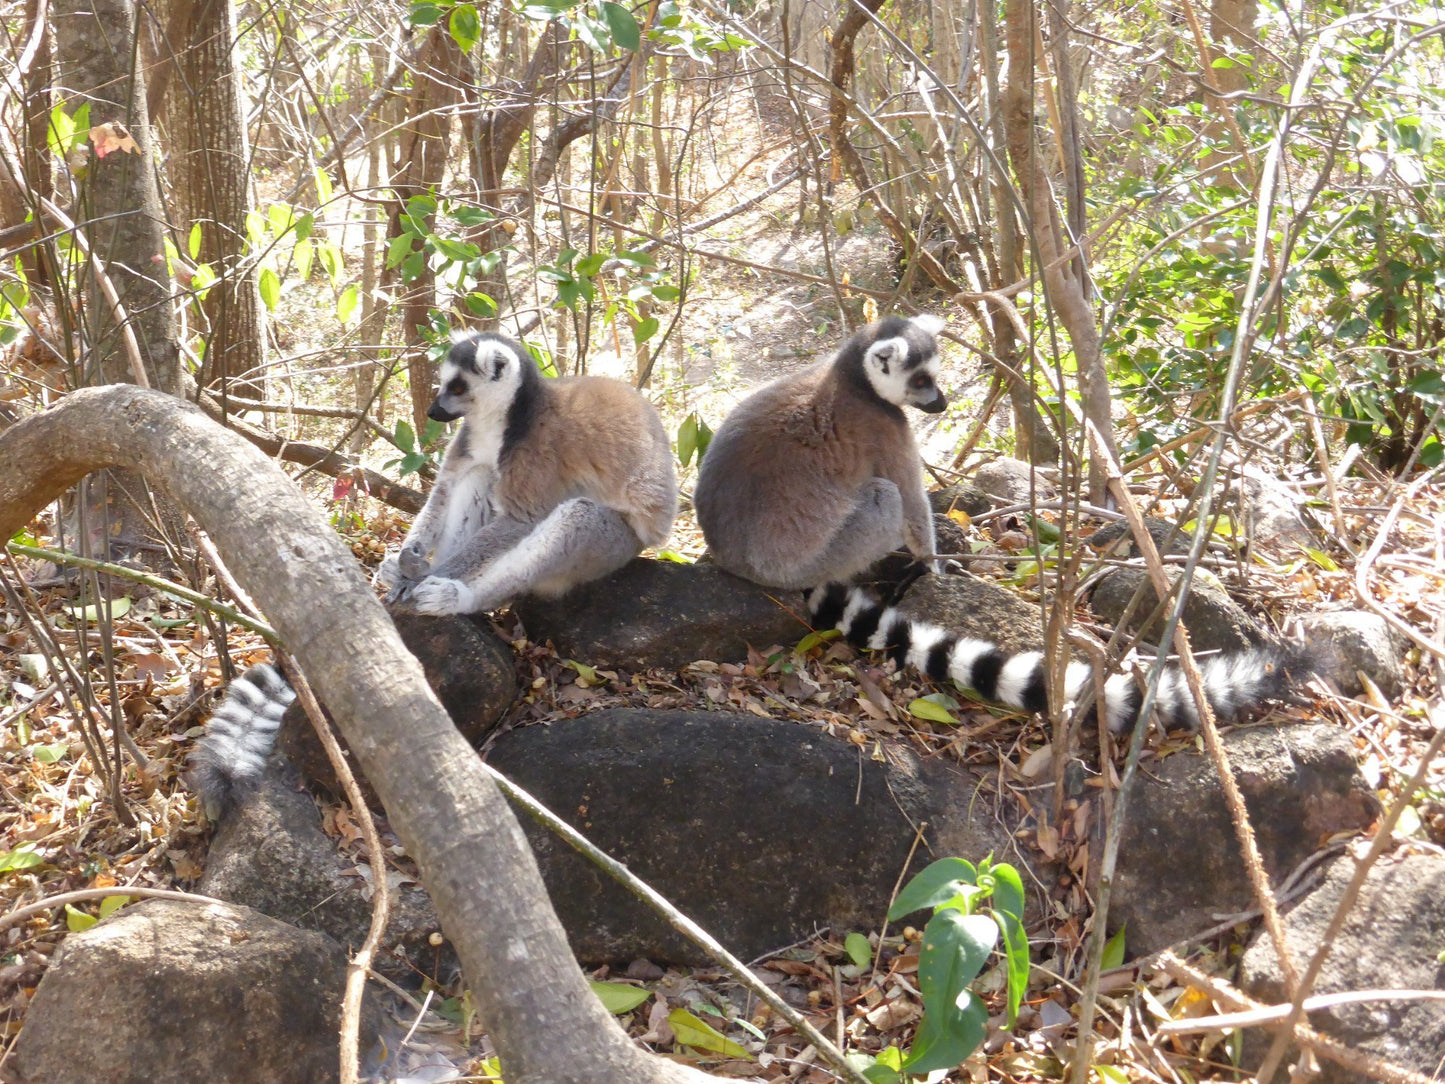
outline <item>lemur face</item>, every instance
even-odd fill
[[[940,413],[948,404],[937,384],[940,362],[936,334],[943,326],[943,321],[933,316],[921,316],[903,323],[890,337],[881,337],[868,347],[864,355],[864,370],[873,389],[884,400],[897,406],[910,405],[929,413]]]
[[[511,401],[520,382],[522,361],[507,340],[482,332],[457,332],[451,349],[441,367],[437,394],[428,411],[428,417],[441,422],[449,422],[465,415],[483,412],[504,411]]]

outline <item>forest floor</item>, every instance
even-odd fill
[[[32,581],[26,606],[0,609],[0,911],[73,890],[192,887],[203,869],[210,827],[179,778],[224,675],[223,652],[239,667],[265,656],[257,637],[201,619],[193,607],[161,592],[135,590],[112,608],[119,706],[145,762],[127,766],[121,786],[126,816],[107,793],[78,722],[78,702],[45,655],[37,625],[86,673],[101,720],[110,717],[97,615],[43,565],[18,560],[5,575]],[[994,773],[1002,791],[1034,782],[1049,735],[1046,723],[963,700],[946,723],[919,718],[908,710],[927,683],[834,645],[799,654],[786,644],[768,646],[742,663],[703,661],[665,679],[687,706],[822,720],[848,741],[902,741],[923,756],[951,758]],[[835,296],[827,286],[705,260],[682,329],[655,386],[670,427],[696,409],[714,425],[748,388],[825,356],[845,335]],[[822,1084],[833,1079],[804,1042],[717,971],[639,967],[636,980],[603,967],[594,977],[642,982],[654,994],[623,1021],[653,1048],[695,1060],[721,1074]],[[917,933],[899,930],[884,938],[876,970],[853,961],[843,940],[850,931],[834,930],[757,962],[756,970],[832,1035],[839,1032],[859,1051],[907,1044],[919,1018]],[[1090,899],[1081,881],[1072,879],[1051,914],[1030,932],[1037,966],[1017,1029],[993,1028],[982,1053],[940,1080],[1057,1080],[1073,1043]],[[1212,1004],[1154,970],[1131,968],[1114,974],[1095,1036],[1102,1079],[1235,1079],[1218,1036],[1151,1044],[1142,1037],[1157,1020],[1212,1011]],[[1368,575],[1373,598],[1413,627],[1436,637],[1445,613],[1441,528],[1445,495],[1439,485],[1416,491]],[[1407,692],[1394,704],[1321,695],[1310,709],[1284,709],[1282,718],[1309,712],[1337,719],[1355,735],[1367,776],[1388,802],[1424,744],[1417,722],[1441,699],[1431,666],[1415,652]],[[1339,608],[1354,601],[1356,567],[1344,548],[1318,554],[1274,552],[1266,543],[1241,567],[1249,605],[1270,627],[1283,628],[1301,608]],[[759,264],[820,276],[827,272],[823,248],[794,194],[776,196],[712,233],[709,246]],[[94,923],[96,903],[35,916],[0,933],[0,1032],[7,1044],[18,1033],[36,984],[66,933]],[[597,707],[631,703],[650,675],[601,671],[592,684],[544,645],[527,644],[516,659],[535,717],[563,719]],[[415,1044],[399,1054],[394,1071],[430,1072],[445,1066],[484,1075],[490,1050],[484,1037],[468,1031],[454,976],[428,976],[439,997]],[[320,505],[368,569],[405,535],[405,518],[361,496],[334,497],[311,483]],[[925,458],[941,463],[975,418],[983,378],[971,354],[957,346],[947,365],[957,403],[925,443]],[[890,249],[875,225],[860,221],[828,255],[851,283],[885,289],[894,283]],[[1342,521],[1349,536],[1370,542],[1382,511],[1401,497],[1397,483],[1368,473],[1344,482]],[[1401,846],[1445,847],[1445,769],[1439,769],[1399,834]],[[735,1059],[675,1042],[665,1017],[676,1006],[702,1015],[748,1053]],[[1026,592],[1041,588],[1038,572],[1006,554],[991,575]],[[1229,974],[1236,942],[1226,934],[1193,959],[1209,973]],[[685,515],[671,545],[687,557],[701,554],[701,538]],[[1171,483],[1161,472],[1137,477],[1140,491],[1162,497]],[[1001,986],[995,975],[984,982],[994,1024],[1002,1022]],[[1127,1037],[1111,1024],[1127,1008],[1146,1024]],[[298,320],[287,339],[300,350],[315,334]],[[359,842],[338,832],[338,846],[365,865]],[[367,455],[378,468],[392,454],[378,444]],[[322,440],[338,431],[328,423],[306,423]],[[286,301],[299,310],[312,304],[304,288]],[[759,165],[743,187],[760,188],[766,173]],[[974,526],[972,540],[994,542],[992,530]],[[31,533],[47,538],[52,524],[42,516]],[[1077,853],[1058,856],[1063,868],[1079,866]],[[398,1002],[394,1010],[405,1028],[410,1010]]]

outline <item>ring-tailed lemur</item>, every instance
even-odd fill
[[[497,334],[455,333],[428,416],[442,422],[465,419],[449,446],[434,487],[397,556],[388,557],[376,574],[379,584],[389,587],[388,601],[430,614],[480,612],[527,593],[550,597],[618,569],[646,546],[660,545],[670,533],[678,502],[670,445],[654,407],[627,383],[594,376],[544,380],[524,346]],[[262,663],[233,682],[192,756],[190,777],[209,812],[220,813],[260,776],[282,716],[296,694],[274,669]]]
[[[828,360],[801,373],[776,380],[743,401],[720,425],[701,463],[694,502],[707,544],[719,566],[767,587],[804,589],[818,628],[838,627],[857,646],[890,651],[898,662],[910,662],[935,680],[953,679],[991,699],[1033,712],[1047,710],[1046,661],[1040,651],[1006,655],[998,646],[909,619],[846,583],[902,545],[936,572],[934,531],[919,452],[902,408],[911,405],[933,414],[947,404],[937,385],[939,319],[890,317],[859,330]],[[1287,652],[1263,649],[1205,660],[1201,665],[1211,706],[1222,719],[1286,690],[1294,657]],[[1160,717],[1171,726],[1197,726],[1196,710],[1176,667],[1163,677],[1158,696]],[[1139,693],[1131,677],[1117,674],[1106,681],[1107,724],[1116,732],[1132,727],[1138,712]],[[1092,668],[1070,662],[1065,683],[1070,700],[1083,690]]]
[[[190,756],[188,777],[210,819],[216,820],[259,780],[285,711],[297,696],[287,681],[271,666],[262,662],[250,668],[231,683],[206,727],[206,731]]]
[[[743,401],[719,426],[700,464],[694,500],[698,521],[715,560],[722,568],[768,587],[805,589],[830,581],[851,579],[903,543],[919,558],[931,560],[935,546],[933,520],[923,481],[919,451],[901,406],[910,405],[934,414],[947,405],[936,383],[939,361],[936,335],[943,323],[935,317],[891,317],[865,327],[850,337],[830,360],[772,382]]]
[[[645,547],[660,545],[670,533],[677,506],[677,486],[668,439],[653,405],[628,384],[602,377],[543,379],[527,350],[512,340],[491,333],[459,332],[440,370],[440,387],[428,416],[442,422],[464,419],[450,444],[431,493],[398,554],[384,561],[375,578],[390,590],[386,600],[429,614],[470,613],[493,609],[522,593],[551,597],[616,570]]]

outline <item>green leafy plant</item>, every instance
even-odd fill
[[[385,469],[396,469],[399,475],[404,476],[421,470],[429,464],[435,466],[440,458],[440,453],[434,450],[445,434],[445,426],[441,423],[428,419],[419,442],[413,426],[406,420],[397,420],[393,434],[393,439],[403,455],[384,463]]]
[[[1029,969],[1028,942],[1023,928],[1024,890],[1018,871],[1008,863],[994,863],[990,855],[976,865],[955,856],[934,862],[913,878],[897,897],[887,916],[891,921],[931,906],[934,912],[923,933],[918,978],[924,1005],[924,1015],[909,1051],[885,1050],[863,1074],[877,1084],[887,1084],[959,1065],[981,1045],[986,1034],[987,1010],[983,1001],[970,988],[1001,941],[1007,982],[1007,1021],[1013,1026],[1027,985]]]
[[[680,424],[677,435],[676,444],[678,460],[681,466],[686,467],[690,464],[695,454],[700,464],[713,436],[713,431],[697,413],[693,412]]]

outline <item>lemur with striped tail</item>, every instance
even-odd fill
[[[439,373],[440,386],[427,415],[440,422],[463,421],[449,445],[434,486],[399,552],[383,561],[375,579],[393,606],[433,615],[474,613],[494,609],[523,594],[550,598],[619,569],[645,547],[662,545],[671,530],[679,500],[671,447],[656,410],[634,387],[602,376],[544,379],[524,345],[499,334],[457,331]],[[221,811],[261,774],[281,717],[294,694],[277,672],[263,665],[233,682],[193,756],[191,777],[209,810]]]
[[[861,328],[829,359],[802,372],[775,380],[744,400],[720,425],[701,463],[694,499],[699,524],[715,560],[722,568],[767,587],[803,589],[817,628],[837,628],[859,647],[888,651],[899,664],[910,663],[938,682],[950,678],[984,696],[1024,710],[1046,713],[1048,660],[1038,650],[1009,655],[992,642],[960,636],[906,616],[847,583],[902,545],[931,571],[938,572],[932,519],[919,452],[903,406],[939,413],[947,403],[938,387],[940,319],[926,315],[910,319],[893,316]],[[1225,719],[1287,691],[1295,658],[1286,651],[1265,648],[1207,659],[1202,666],[1207,696],[1216,715]],[[1162,677],[1156,704],[1161,720],[1169,727],[1198,726],[1195,705],[1176,666]],[[1116,733],[1133,728],[1141,697],[1132,676],[1117,673],[1105,682],[1106,723]],[[1065,694],[1070,701],[1084,693],[1092,668],[1072,661],[1066,671]]]

